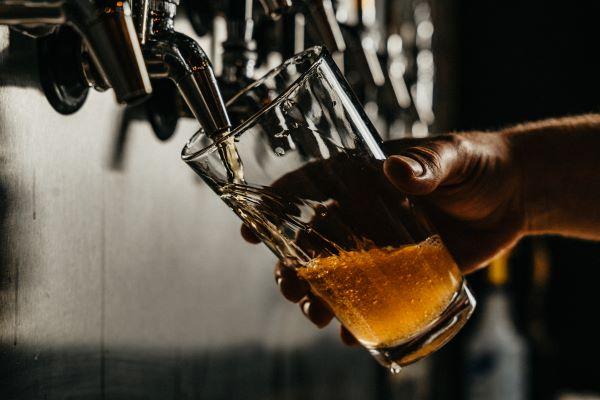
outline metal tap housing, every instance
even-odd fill
[[[209,58],[197,42],[191,38],[174,30],[174,18],[179,4],[179,0],[134,0],[133,6],[135,22],[147,67],[152,79],[169,79],[173,81],[193,114],[209,137],[216,137],[230,130],[231,125],[219,87]]]
[[[152,91],[149,77],[144,62],[131,17],[131,10],[127,1],[117,0],[53,0],[49,1],[33,0],[0,0],[0,24],[9,25],[34,36],[51,34],[57,26],[66,24],[73,27],[83,38],[88,50],[104,81],[114,90],[117,100],[122,103],[135,103],[147,97]]]

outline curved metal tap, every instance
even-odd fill
[[[152,92],[150,80],[146,69],[131,17],[131,11],[127,1],[119,0],[97,0],[93,1],[75,0],[44,1],[38,0],[0,0],[0,24],[10,25],[35,35],[52,33],[52,26],[67,24],[75,28],[82,37],[103,79],[112,87],[119,102],[131,104],[140,101]]]
[[[133,4],[134,8],[134,17],[146,64],[151,77],[157,79],[169,79],[173,81],[195,117],[201,124],[207,135],[215,137],[229,130],[231,125],[219,87],[209,58],[197,42],[191,38],[174,30],[174,19],[179,0],[135,0]]]

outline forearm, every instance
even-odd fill
[[[552,233],[591,239],[600,239],[600,114],[547,120],[539,122],[526,124],[507,129],[503,133],[509,140],[520,171],[522,202],[525,210],[526,234]]]

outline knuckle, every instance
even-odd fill
[[[437,143],[433,142],[426,146],[420,146],[411,148],[411,153],[415,155],[418,159],[429,171],[435,175],[438,174],[441,169],[441,158],[440,145]]]
[[[452,143],[454,149],[457,155],[465,155],[470,153],[473,147],[473,143],[471,139],[466,136],[462,135],[455,134],[454,136],[453,134],[454,140]]]

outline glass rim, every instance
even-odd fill
[[[200,135],[204,134],[204,130],[201,127],[187,142],[181,152],[181,157],[183,161],[188,162],[212,153],[224,142],[238,135],[254,123],[263,115],[278,105],[290,95],[296,88],[299,82],[315,69],[321,62],[328,53],[324,47],[320,46],[313,46],[289,58],[279,65],[266,73],[260,78],[237,93],[226,102],[226,106],[228,106],[244,94],[263,84],[266,80],[278,74],[292,64],[297,64],[299,60],[310,55],[316,55],[317,57],[307,70],[303,72],[300,76],[272,101],[263,107],[228,133],[204,148],[193,152],[188,152],[190,145],[198,139]]]

